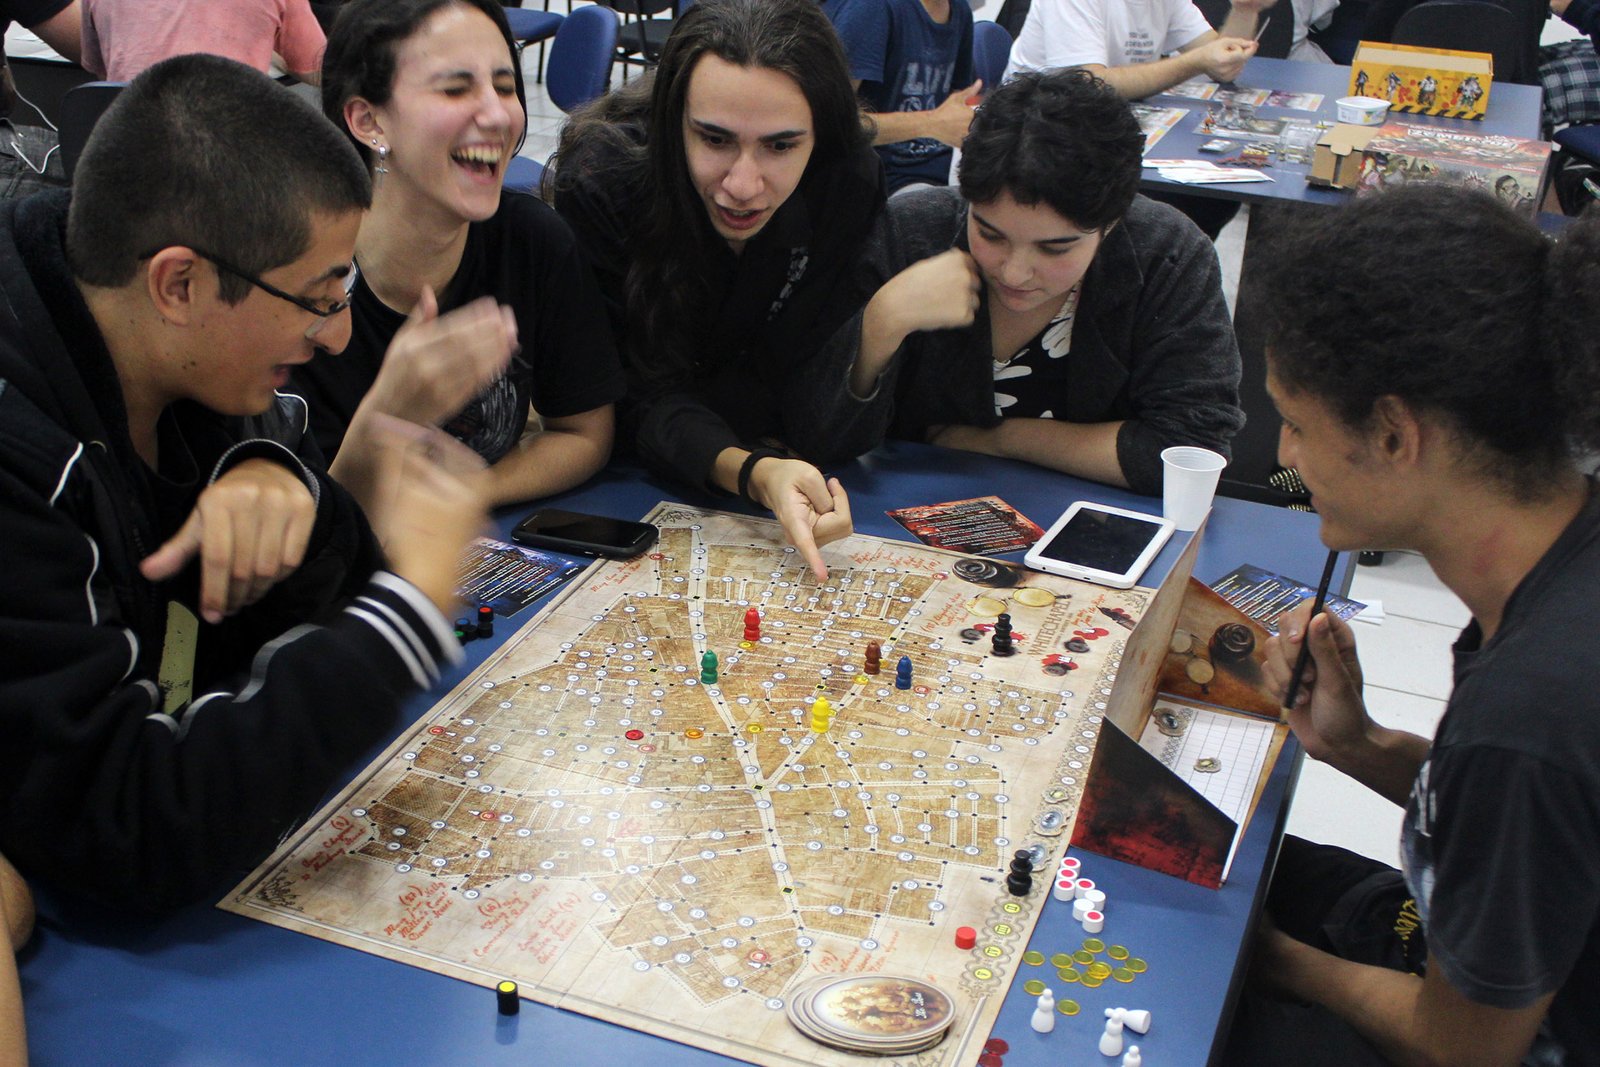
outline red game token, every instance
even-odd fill
[[[643,731],[638,729],[631,729],[625,732],[626,739],[633,741],[641,740],[644,736]]]
[[[1001,1056],[1005,1055],[1009,1050],[1009,1044],[1002,1038],[995,1037],[990,1039],[985,1043],[984,1050],[986,1052]]]
[[[978,1067],[1003,1067],[1003,1060],[1001,1055],[987,1052],[980,1055],[977,1062]]]
[[[957,929],[955,936],[955,944],[958,949],[966,950],[974,947],[976,942],[976,929],[964,926]]]

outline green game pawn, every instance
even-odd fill
[[[715,652],[707,650],[703,655],[701,662],[701,673],[700,680],[703,685],[715,685],[718,680],[718,660]]]

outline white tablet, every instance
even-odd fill
[[[1165,518],[1080,500],[1071,505],[1024,557],[1027,567],[1118,588],[1131,588],[1168,540],[1174,528],[1173,522]]]

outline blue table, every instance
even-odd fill
[[[1262,106],[1257,113],[1264,118],[1287,118],[1301,123],[1336,122],[1335,100],[1348,95],[1351,68],[1329,64],[1252,57],[1235,83],[1237,87],[1323,94],[1325,100],[1317,113]],[[1274,181],[1215,185],[1190,185],[1162,180],[1154,169],[1145,169],[1140,190],[1174,192],[1253,203],[1280,202],[1331,205],[1347,203],[1350,192],[1308,186],[1305,181],[1310,165],[1274,160],[1267,170]],[[1540,134],[1542,90],[1537,87],[1498,81],[1492,84],[1486,116],[1480,121],[1393,113],[1392,121],[1535,139]],[[1213,161],[1219,157],[1199,152],[1199,145],[1212,137],[1195,131],[1210,106],[1208,102],[1167,95],[1155,95],[1146,102],[1154,106],[1187,108],[1190,112],[1149,151],[1153,158],[1184,158]]]
[[[492,991],[206,907],[194,906],[156,921],[94,910],[43,895],[39,932],[21,962],[31,1052],[36,1064],[264,1065],[334,1063],[343,1065],[432,1063],[590,1065],[641,1063],[664,1067],[733,1061],[568,1012],[525,1002],[518,1017],[498,1017]],[[1077,991],[1085,1013],[1040,1036],[1028,1027],[1033,1002],[1016,983],[994,1032],[1009,1041],[1008,1067],[1092,1061],[1106,1006],[1147,1007],[1155,1013],[1152,1033],[1137,1041],[1161,1067],[1205,1064],[1226,1021],[1298,765],[1299,753],[1291,738],[1235,859],[1229,883],[1218,892],[1088,854],[1083,865],[1114,902],[1105,937],[1130,947],[1150,964],[1134,985]],[[1158,512],[1159,501],[1012,462],[897,443],[837,471],[851,492],[856,530],[879,536],[907,538],[883,510],[995,493],[1044,526],[1079,497]],[[1198,557],[1196,576],[1213,581],[1244,561],[1314,581],[1325,558],[1313,516],[1220,498]],[[663,498],[744,511],[734,500],[699,498],[625,468],[611,471],[551,503],[619,517],[638,517]],[[1077,948],[1084,937],[1065,904],[1047,903],[1032,945],[1048,952]],[[484,660],[495,642],[467,645],[468,660],[444,681],[448,689]],[[413,698],[395,725],[395,734],[432,706],[438,693]],[[1186,541],[1180,533],[1157,560],[1148,581],[1165,574]],[[383,748],[382,743],[348,769],[347,780]],[[525,508],[498,516],[503,534]]]

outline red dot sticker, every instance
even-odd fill
[[[494,821],[498,819],[499,813],[494,811],[486,810],[479,813],[478,818],[483,821]]]
[[[438,736],[443,734],[444,732],[443,728],[439,726],[433,726],[428,729],[428,731],[431,735]]]

